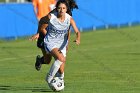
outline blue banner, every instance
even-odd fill
[[[73,17],[79,29],[92,29],[105,26],[107,27],[114,26],[120,26],[126,24],[126,25],[130,25],[134,23],[139,23],[140,21],[140,11],[139,13],[140,5],[140,0],[87,0],[89,1],[81,0],[76,0],[79,7],[78,11],[74,9],[73,12]],[[38,22],[34,12],[32,3],[28,3],[24,4],[0,4],[0,12],[1,10],[0,17],[0,38],[14,37],[27,36],[31,35],[36,33],[37,29]]]

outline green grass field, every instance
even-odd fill
[[[124,28],[118,29],[112,29],[95,31],[85,32],[81,32],[81,46],[76,46],[72,41],[74,40],[74,36],[72,33],[69,51],[67,55],[67,59],[65,73],[65,81],[66,85],[65,89],[62,93],[140,93],[140,35],[140,26],[135,26],[133,27]],[[27,39],[20,39],[13,41],[0,41],[0,93],[42,93],[44,92],[49,93],[53,93],[46,84],[45,79],[46,74],[51,66],[49,65],[43,65],[41,71],[36,71],[34,67],[35,58],[37,54],[41,55],[41,51],[36,47],[36,41],[32,42]]]
[[[5,0],[0,0],[0,2],[5,2]]]

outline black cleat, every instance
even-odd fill
[[[41,64],[41,59],[40,55],[38,55],[36,56],[36,60],[35,67],[38,72],[41,68],[42,62]]]

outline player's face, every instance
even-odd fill
[[[62,16],[63,15],[67,12],[67,8],[65,4],[61,3],[60,3],[57,10],[58,10],[58,14]]]

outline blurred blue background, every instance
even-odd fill
[[[82,31],[82,30],[86,31],[87,30],[94,30],[99,28],[118,27],[126,25],[124,26],[130,26],[134,24],[139,24],[140,22],[140,11],[139,13],[140,5],[140,0],[86,0],[88,1],[82,0],[77,0],[77,5],[78,3],[79,9],[77,10],[73,10],[73,17],[75,20],[79,29]],[[1,10],[0,17],[0,38],[16,38],[24,36],[29,36],[36,33],[37,32],[37,28],[38,22],[34,12],[32,3],[1,3],[0,6],[0,12]]]

